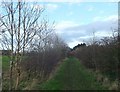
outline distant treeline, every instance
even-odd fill
[[[0,55],[8,55],[8,57],[11,53],[11,50],[0,50]]]

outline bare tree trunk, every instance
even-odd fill
[[[13,77],[13,33],[14,35],[13,30],[13,25],[14,21],[13,10],[13,2],[11,2],[11,20],[12,18],[11,22],[12,20],[11,27],[11,55],[10,68],[10,81],[9,90],[12,90],[13,82],[12,75]]]
[[[23,28],[24,32],[23,43],[23,55],[22,53],[23,57],[25,53],[24,49],[25,51],[25,38],[26,34],[25,30],[26,32],[25,27],[25,17],[24,15],[24,19]]]
[[[26,16],[25,13],[27,12],[24,12],[24,14],[23,18],[24,16],[23,21],[23,29],[24,33],[23,36],[24,34],[23,41],[23,54],[22,54],[24,57],[25,50],[24,52],[25,47],[25,43],[26,31],[26,22],[25,24],[26,20]]]
[[[20,30],[21,16],[21,1],[18,0],[19,13],[19,17],[18,28],[18,43],[17,47],[18,45],[17,52],[17,59],[16,66],[17,76],[15,88],[17,91],[18,87],[20,78]]]

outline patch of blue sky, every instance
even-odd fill
[[[103,2],[105,3],[96,2],[98,3],[94,2],[89,2],[89,3],[84,2],[82,3],[75,3],[71,4],[67,3],[51,3],[51,5],[54,4],[52,5],[57,5],[56,9],[53,12],[51,9],[51,12],[48,8],[47,12],[47,16],[48,15],[50,19],[57,21],[55,22],[60,22],[62,20],[66,20],[73,21],[78,23],[80,22],[84,23],[88,23],[92,22],[95,17],[99,16],[103,17],[106,16],[115,15],[116,13],[116,16],[118,12],[117,8],[118,9],[117,3],[111,3],[105,2],[107,3]]]

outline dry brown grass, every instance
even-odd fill
[[[111,87],[110,85],[109,90],[118,90],[118,80],[116,79],[112,84],[111,82]]]

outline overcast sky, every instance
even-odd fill
[[[91,2],[88,2],[88,0],[84,0],[87,2],[82,2],[83,0],[64,0],[66,1],[60,0],[44,0],[44,2],[42,0],[38,0],[38,4],[41,8],[41,6],[45,6],[46,9],[44,14],[48,16],[47,17],[51,22],[54,21],[55,21],[56,26],[55,27],[56,30],[55,31],[61,38],[65,40],[65,41],[71,48],[78,44],[90,39],[92,36],[93,32],[95,32],[95,34],[98,38],[106,36],[110,36],[112,31],[111,29],[117,29],[118,22],[117,24],[118,16],[118,3],[112,1],[119,1],[117,0],[107,0],[112,2],[104,2],[105,0],[91,0]],[[51,1],[49,2],[45,2],[46,1]]]
[[[93,33],[94,31],[95,33],[95,34],[98,38],[106,36],[110,36],[113,28],[117,29],[118,11],[118,3],[114,2],[79,2],[75,3],[73,2],[69,3],[61,2],[57,2],[45,3],[44,1],[45,7],[46,5],[46,10],[47,16],[51,21],[55,20],[56,26],[56,30],[54,31],[60,35],[67,43],[71,48],[79,43],[83,42],[90,39],[92,37]]]

